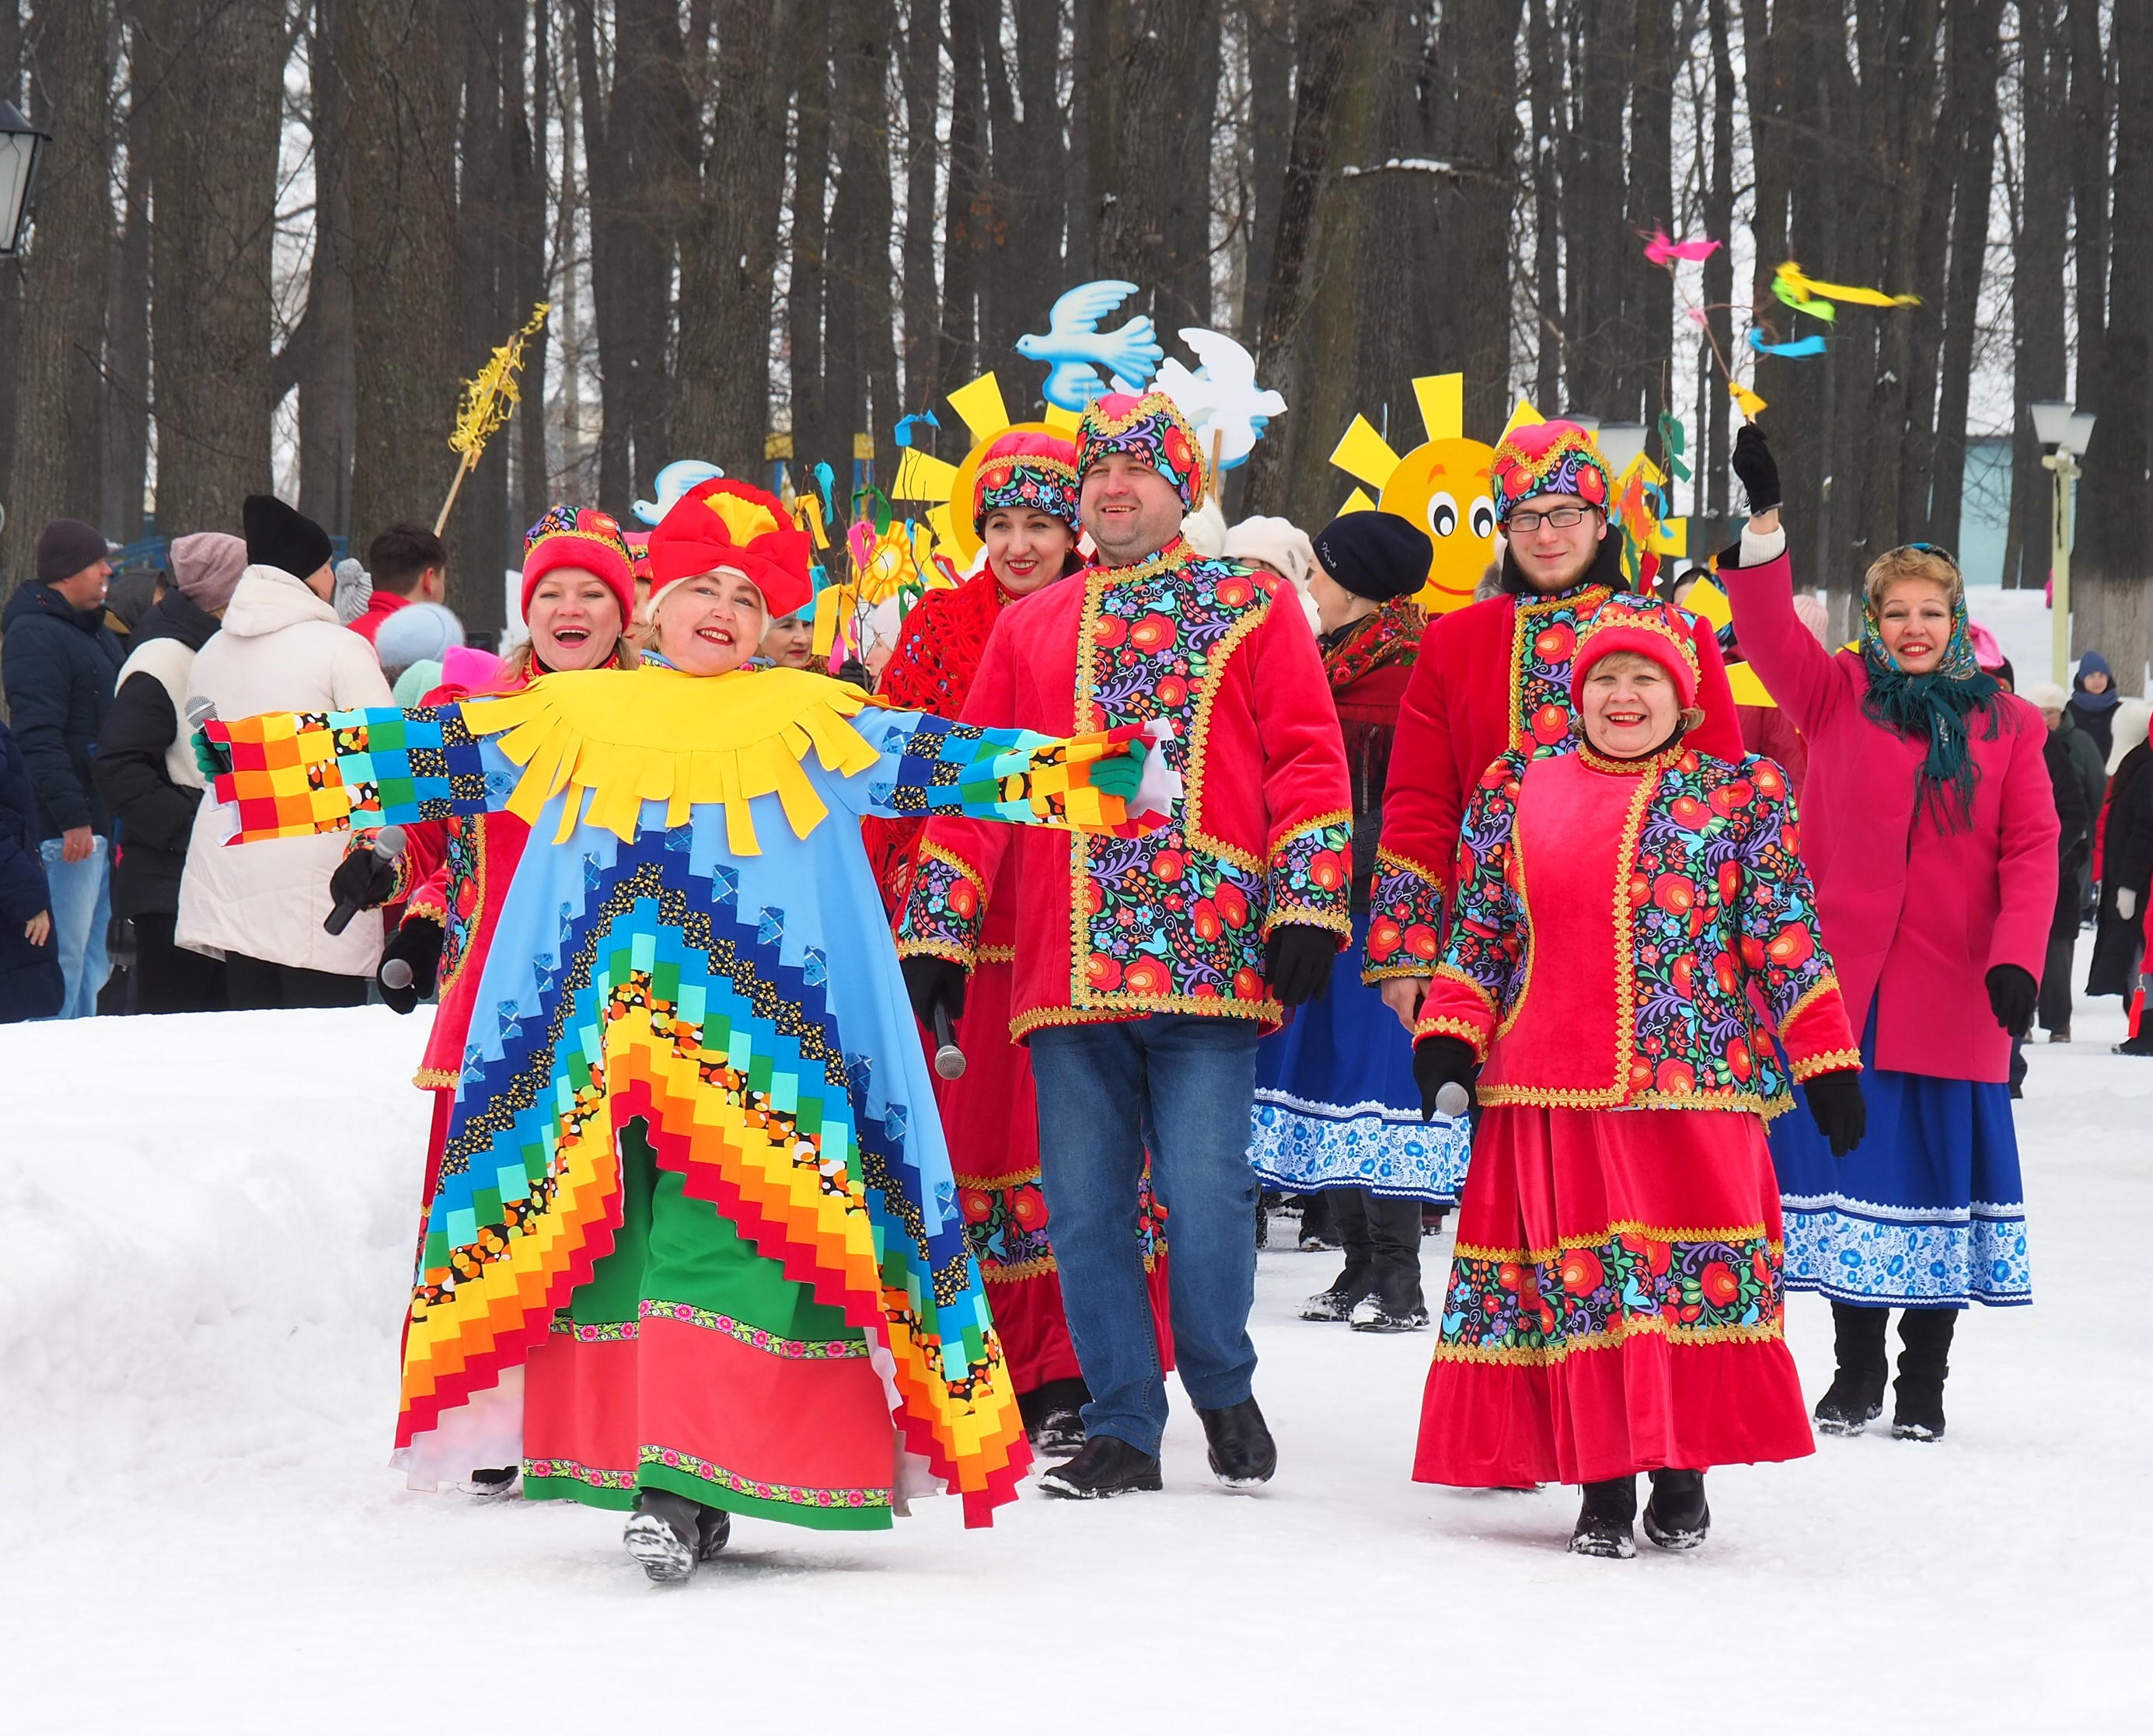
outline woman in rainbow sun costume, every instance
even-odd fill
[[[625,1541],[653,1580],[679,1580],[723,1546],[734,1512],[830,1529],[885,1528],[909,1496],[943,1486],[963,1495],[968,1523],[987,1524],[1029,1462],[1004,1357],[969,1250],[922,1054],[878,896],[851,815],[942,812],[1134,835],[1163,821],[1177,781],[1134,730],[1060,740],[878,708],[857,688],[803,670],[742,670],[768,620],[807,599],[807,539],[761,490],[718,479],[686,495],[652,536],[653,607],[644,668],[549,674],[521,692],[431,708],[255,718],[207,730],[238,841],[506,809],[532,827],[487,949],[406,1326],[399,1459],[407,1469],[522,1464],[527,1495],[632,1510]]]
[[[1430,1110],[1447,1088],[1477,1080],[1482,1105],[1415,1459],[1418,1480],[1473,1487],[1583,1485],[1572,1551],[1617,1559],[1632,1555],[1638,1471],[1652,1474],[1647,1535],[1664,1549],[1694,1548],[1709,1527],[1703,1475],[1712,1464],[1789,1459],[1815,1450],[1794,1363],[1784,1338],[1784,1236],[1764,1119],[1791,1104],[1786,1056],[1831,1149],[1844,1154],[1861,1135],[1860,1065],[1818,920],[1783,772],[1769,759],[1715,758],[1685,740],[1701,721],[1699,665],[1687,616],[1647,598],[1606,600],[1577,642],[1568,693],[1580,740],[1570,753],[1513,749],[1486,769],[1466,809],[1456,859],[1457,905],[1416,1028],[1415,1069]]]

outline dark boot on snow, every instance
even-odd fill
[[[1039,1481],[1047,1495],[1063,1499],[1089,1500],[1106,1499],[1132,1492],[1159,1491],[1163,1486],[1159,1459],[1119,1438],[1103,1434],[1089,1439],[1075,1457],[1042,1473]]]
[[[1568,1546],[1570,1552],[1596,1558],[1627,1560],[1636,1556],[1633,1526],[1636,1509],[1636,1492],[1634,1475],[1587,1484],[1583,1488],[1580,1511]]]
[[[1858,1307],[1835,1301],[1832,1304],[1837,1368],[1832,1384],[1816,1405],[1813,1414],[1820,1433],[1842,1436],[1859,1435],[1881,1413],[1888,1372],[1886,1343],[1890,1314],[1887,1309]]]
[[[1650,1472],[1652,1492],[1641,1516],[1647,1539],[1662,1549],[1678,1552],[1694,1549],[1705,1541],[1710,1526],[1710,1514],[1704,1491],[1704,1474],[1700,1471],[1669,1469]]]
[[[1091,1396],[1086,1383],[1079,1377],[1055,1379],[1019,1396],[1020,1410],[1031,1444],[1041,1455],[1057,1458],[1080,1451],[1086,1442],[1081,1412]]]
[[[1942,1395],[1948,1370],[1948,1354],[1959,1311],[1947,1308],[1906,1309],[1901,1317],[1900,1333],[1904,1348],[1898,1360],[1892,1428],[1894,1438],[1932,1442],[1942,1439],[1946,1430]]]
[[[729,1536],[730,1516],[718,1510],[705,1509],[695,1501],[666,1490],[647,1488],[639,1492],[637,1509],[628,1521],[624,1534],[624,1546],[654,1584],[681,1583],[691,1577],[699,1561],[720,1551]],[[706,1529],[705,1515],[714,1515],[715,1524]]]
[[[1275,1472],[1277,1457],[1275,1443],[1255,1400],[1252,1397],[1235,1405],[1215,1410],[1197,1409],[1209,1444],[1209,1464],[1214,1475],[1229,1488],[1249,1488],[1268,1480]]]

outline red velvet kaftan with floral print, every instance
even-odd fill
[[[1783,1332],[1783,1226],[1763,1119],[1791,1102],[1781,1048],[1798,1079],[1858,1067],[1780,769],[1766,759],[1718,760],[1679,745],[1643,761],[1609,761],[1589,750],[1501,758],[1481,778],[1463,820],[1452,929],[1423,1007],[1417,1036],[1460,1038],[1483,1058],[1482,1105],[1425,1401],[1415,1476],[1473,1487],[1591,1482],[1645,1470],[1786,1459],[1812,1451],[1809,1425]]]

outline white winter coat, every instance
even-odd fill
[[[327,885],[349,842],[348,833],[228,845],[219,842],[218,805],[205,800],[197,813],[182,882],[176,940],[182,947],[219,957],[231,952],[278,964],[349,976],[371,975],[379,964],[384,931],[379,912],[360,912],[341,936],[331,937],[321,926],[333,906]],[[216,633],[194,657],[188,697],[206,697],[227,721],[270,712],[321,711],[391,705],[391,692],[369,645],[340,623],[335,610],[291,574],[257,564],[243,573]]]

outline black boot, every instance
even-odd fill
[[[1710,1526],[1710,1514],[1704,1491],[1704,1474],[1700,1471],[1669,1469],[1650,1472],[1652,1492],[1643,1512],[1643,1525],[1648,1539],[1663,1550],[1683,1551],[1696,1548],[1705,1541]]]
[[[1217,1410],[1197,1409],[1209,1442],[1209,1464],[1216,1476],[1229,1488],[1247,1488],[1268,1480],[1275,1472],[1277,1455],[1274,1442],[1256,1401],[1252,1397],[1238,1404]]]
[[[1837,1368],[1831,1386],[1815,1407],[1814,1415],[1820,1433],[1845,1436],[1862,1434],[1869,1422],[1881,1414],[1888,1368],[1885,1343],[1890,1313],[1886,1308],[1860,1307],[1834,1301],[1832,1306]]]
[[[1898,1361],[1899,1376],[1896,1383],[1892,1433],[1896,1438],[1932,1442],[1942,1439],[1946,1429],[1942,1395],[1948,1370],[1948,1353],[1960,1310],[1952,1308],[1909,1308],[1901,1312],[1900,1334],[1904,1348]]]
[[[642,1566],[652,1583],[666,1584],[684,1582],[692,1576],[699,1561],[719,1551],[729,1535],[729,1515],[718,1512],[715,1540],[711,1542],[703,1524],[705,1514],[711,1511],[689,1499],[664,1490],[645,1489],[638,1492],[637,1510],[627,1522],[623,1539],[629,1553]]]
[[[1365,1269],[1357,1270],[1351,1261],[1328,1288],[1309,1297],[1300,1310],[1300,1317],[1307,1321],[1341,1322],[1349,1319],[1355,1306],[1368,1289],[1368,1275]]]
[[[1635,1475],[1587,1484],[1583,1487],[1580,1512],[1568,1546],[1570,1552],[1597,1558],[1628,1560],[1635,1556],[1633,1525],[1637,1508]]]
[[[1086,1439],[1080,1411],[1091,1398],[1087,1385],[1080,1376],[1049,1381],[1019,1396],[1020,1411],[1031,1444],[1041,1455],[1059,1456],[1081,1451]]]
[[[1417,1329],[1428,1324],[1420,1274],[1421,1202],[1412,1198],[1397,1199],[1367,1195],[1365,1213],[1374,1281],[1351,1315],[1350,1325],[1356,1331],[1395,1332]]]
[[[1039,1481],[1049,1496],[1079,1500],[1105,1499],[1132,1492],[1158,1491],[1163,1487],[1159,1459],[1112,1435],[1091,1437],[1074,1458],[1043,1473]]]

